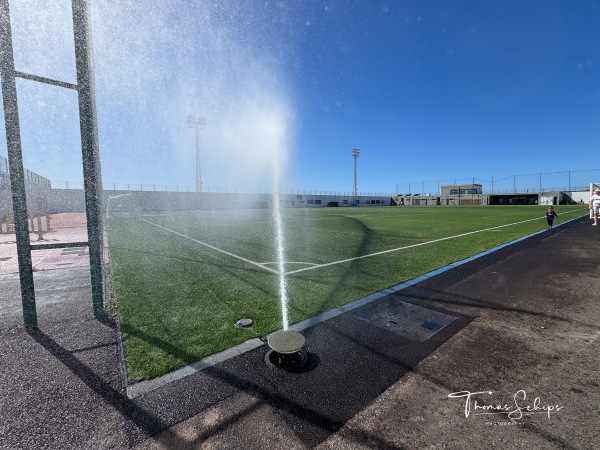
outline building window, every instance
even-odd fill
[[[479,194],[478,189],[476,188],[462,188],[460,189],[450,189],[450,195],[475,195]]]

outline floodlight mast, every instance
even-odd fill
[[[201,169],[200,156],[199,133],[200,129],[204,129],[205,125],[205,118],[197,118],[189,115],[187,122],[189,127],[195,129],[195,134],[196,164],[196,192],[202,192],[202,184]]]
[[[357,188],[357,159],[360,153],[360,149],[356,148],[355,147],[352,151],[352,155],[354,158],[354,185],[353,196],[356,198],[358,193]]]

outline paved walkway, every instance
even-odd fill
[[[85,213],[62,213],[50,216],[50,230],[48,230],[47,216],[42,217],[41,226],[42,233],[34,232],[30,233],[30,241],[33,246],[37,244],[55,244],[81,242],[87,242],[87,233]],[[78,247],[40,250],[32,250],[32,264],[35,271],[47,270],[76,267],[89,267],[89,253],[86,246]],[[2,224],[3,233],[0,233],[0,275],[15,273],[19,271],[17,254],[16,235],[12,233],[6,233],[6,224]],[[34,229],[39,231],[39,222],[34,218]]]
[[[102,323],[93,318],[87,267],[35,272],[40,331],[29,334],[23,331],[17,274],[0,276],[1,303],[0,314],[0,449],[196,449],[431,449],[496,448],[597,449],[600,395],[600,229],[581,218],[450,270],[305,330],[310,362],[303,373],[287,373],[264,364],[265,347],[260,347],[132,399],[127,397],[120,368],[115,325],[109,321]],[[407,334],[393,327],[400,310],[422,315],[423,325],[451,321],[423,339],[417,331]]]

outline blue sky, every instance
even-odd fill
[[[600,144],[600,0],[413,1],[257,1],[209,1],[159,0],[155,2],[93,0],[93,27],[101,158],[105,187],[167,185],[195,186],[195,137],[185,122],[190,115],[206,118],[206,127],[199,133],[204,190],[271,190],[277,166],[282,190],[353,191],[353,147],[361,148],[358,164],[358,190],[371,193],[434,192],[439,184],[478,182],[489,188],[492,178],[497,189],[517,187],[584,186],[600,177],[600,165],[594,157]],[[81,183],[76,93],[19,79],[18,87],[25,166],[51,179],[56,186]],[[75,83],[70,1],[10,0],[17,70]],[[6,155],[6,143],[1,140],[0,155]]]

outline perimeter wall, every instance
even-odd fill
[[[270,194],[171,192],[110,190],[104,192],[104,211],[109,213],[115,211],[168,211],[185,210],[242,208],[271,208],[274,197]],[[40,214],[52,214],[64,212],[85,212],[85,199],[83,189],[51,189],[36,185],[28,185],[26,190],[27,196],[27,206],[29,215]],[[337,195],[302,195],[283,194],[280,199],[282,207],[297,207],[358,206],[389,206],[395,204],[391,197],[375,196],[361,196],[356,199],[358,203],[354,206],[354,197]],[[0,215],[12,214],[12,201],[9,189],[0,189]]]
[[[589,191],[574,191],[572,192],[555,192],[493,195],[486,194],[458,196],[399,196],[394,198],[383,196],[358,196],[355,200],[354,196],[330,194],[284,194],[280,196],[281,206],[291,208],[314,208],[332,206],[344,207],[353,206],[454,206],[552,204],[587,203],[589,196]],[[228,193],[210,193],[110,190],[104,192],[104,212],[121,211],[175,211],[179,210],[271,208],[273,201],[272,194]],[[54,214],[64,212],[85,212],[85,201],[83,189],[53,189],[37,184],[27,183],[26,188],[28,213],[32,215],[41,214]],[[10,190],[0,188],[0,220],[13,212]]]

